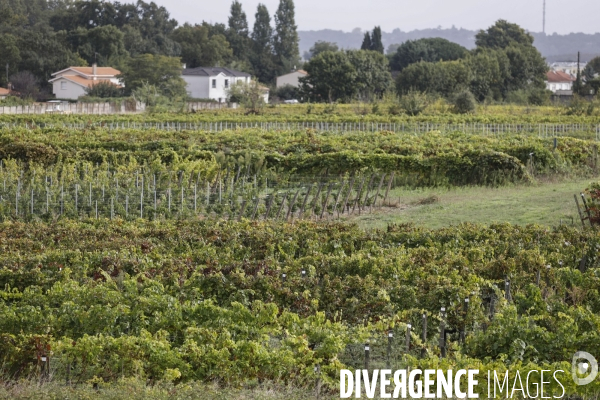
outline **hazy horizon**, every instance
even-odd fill
[[[440,0],[422,0],[417,3],[404,0],[372,0],[366,2],[335,0],[295,0],[296,12],[296,23],[301,31],[328,29],[350,32],[357,28],[368,30],[378,24],[386,33],[398,29],[405,31],[420,29],[442,28],[446,29],[454,27],[472,30],[485,29],[499,19],[504,19],[518,24],[530,32],[542,32],[543,0],[539,0],[524,2],[520,0],[456,0],[451,2]],[[600,1],[584,0],[573,0],[567,3],[554,0],[546,0],[546,34],[595,33],[600,31],[596,19],[600,12]],[[227,23],[231,1],[181,0],[153,0],[158,4],[166,7],[172,16],[181,24],[188,22],[193,24],[205,21],[212,23]],[[257,5],[261,3],[266,5],[272,18],[280,0],[240,0],[247,15],[251,30]],[[568,12],[564,11],[568,4]]]

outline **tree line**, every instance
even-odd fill
[[[310,100],[335,101],[380,97],[393,86],[399,96],[418,93],[442,97],[458,103],[481,101],[521,101],[533,104],[543,104],[549,99],[550,93],[544,89],[548,64],[533,44],[535,38],[519,26],[500,19],[492,26],[476,34],[476,48],[471,50],[442,38],[430,38],[406,41],[385,57],[381,41],[381,31],[379,27],[365,34],[361,50],[339,50],[336,44],[323,41],[316,42],[307,55],[311,58],[303,67],[310,75],[302,80],[301,92]],[[580,74],[574,88],[576,94],[597,93],[600,88],[600,58],[595,58]],[[395,75],[393,81],[389,73]]]

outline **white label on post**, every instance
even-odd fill
[[[411,324],[407,324],[407,329],[411,329],[412,327],[412,325]]]
[[[365,351],[369,351],[370,349],[370,347],[369,346],[365,346]]]

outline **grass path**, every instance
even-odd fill
[[[430,228],[437,228],[467,222],[486,224],[494,222],[508,222],[521,225],[534,224],[553,226],[566,223],[571,224],[571,217],[576,226],[581,226],[574,201],[573,195],[582,191],[593,179],[588,178],[584,179],[579,178],[560,182],[540,183],[531,185],[496,188],[473,187],[446,189],[395,190],[391,193],[393,201],[399,203],[397,208],[386,208],[359,216],[348,217],[346,220],[357,222],[362,228],[384,228],[390,223],[405,223],[410,222]],[[428,198],[436,201],[430,204],[424,204]]]

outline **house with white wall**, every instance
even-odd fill
[[[109,82],[118,86],[123,86],[117,77],[120,73],[120,71],[111,67],[98,67],[95,63],[90,67],[70,67],[54,73],[49,81],[53,86],[53,94],[59,99],[68,99],[75,100],[86,94],[86,89],[100,82]]]
[[[297,70],[284,75],[280,76],[276,78],[276,87],[279,88],[288,85],[298,88],[300,85],[299,78],[308,76],[308,73],[303,70]]]
[[[547,71],[546,88],[556,94],[568,95],[572,94],[573,84],[576,79],[573,75],[562,71],[556,71],[552,70],[548,72]]]
[[[188,94],[191,98],[202,99],[208,99],[215,100],[219,102],[226,102],[229,96],[228,92],[231,86],[237,82],[242,82],[249,84],[251,80],[251,75],[243,72],[233,70],[228,68],[218,67],[198,67],[196,68],[184,68],[182,71],[182,77],[186,83],[186,89]]]

